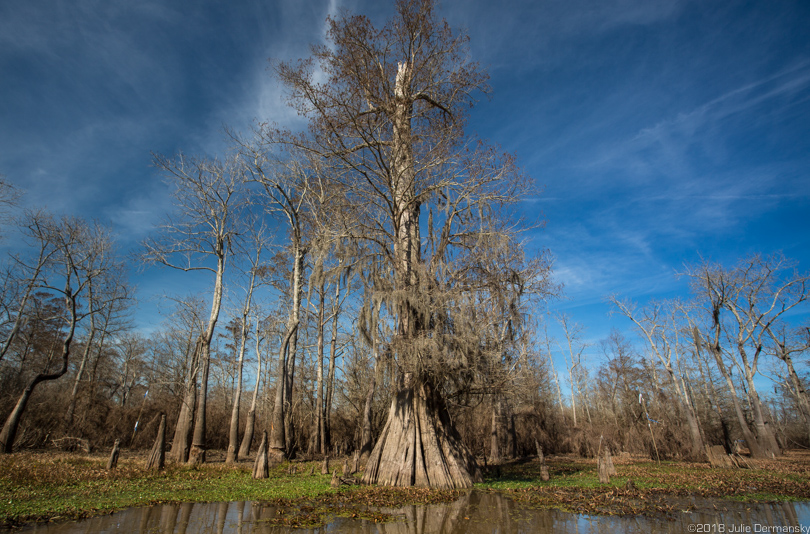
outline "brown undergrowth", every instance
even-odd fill
[[[783,457],[765,461],[749,461],[755,469],[712,468],[708,464],[679,462],[652,462],[648,459],[620,458],[614,459],[617,472],[609,484],[600,484],[597,479],[595,461],[571,457],[547,457],[551,478],[549,482],[539,482],[539,465],[533,461],[513,463],[501,466],[499,474],[487,480],[482,489],[505,491],[516,500],[527,505],[555,508],[571,512],[604,515],[640,515],[660,517],[672,517],[679,512],[722,507],[724,501],[729,499],[747,502],[771,502],[783,500],[810,500],[810,451],[788,451]]]

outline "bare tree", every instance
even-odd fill
[[[450,375],[459,371],[465,356],[452,347],[452,322],[445,307],[463,291],[477,245],[486,245],[486,236],[510,233],[506,208],[526,191],[530,181],[518,171],[513,158],[464,134],[465,114],[478,92],[487,90],[485,73],[468,60],[467,39],[436,18],[431,0],[396,2],[396,16],[379,30],[366,17],[345,15],[327,19],[329,45],[313,47],[313,58],[296,64],[277,64],[276,73],[289,90],[292,104],[310,119],[309,135],[275,134],[276,141],[294,146],[309,156],[313,168],[328,167],[327,177],[343,191],[353,216],[347,234],[375,248],[395,275],[388,308],[396,312],[396,335],[390,344],[400,375],[389,418],[369,460],[364,477],[367,483],[445,487],[467,487],[480,477],[475,460],[454,429],[441,390]],[[325,83],[318,83],[313,72],[316,64],[325,75]],[[429,234],[422,240],[423,225]]]
[[[810,348],[810,332],[807,328],[789,333],[784,325],[780,328],[771,325],[766,329],[770,342],[765,350],[783,362],[787,376],[782,380],[786,389],[794,399],[805,422],[807,435],[810,440],[810,394],[795,368],[793,360],[794,355],[806,353]]]
[[[238,346],[237,381],[233,401],[229,432],[229,442],[226,459],[226,463],[232,464],[239,459],[239,452],[237,448],[239,444],[238,434],[239,416],[242,392],[243,372],[243,367],[249,332],[251,327],[250,320],[254,297],[254,290],[261,285],[261,279],[264,270],[261,264],[263,252],[266,247],[266,227],[258,221],[252,221],[248,226],[251,236],[251,242],[253,253],[249,256],[248,279],[238,324],[239,329]],[[255,414],[255,397],[254,393],[253,408]],[[257,345],[257,357],[259,357]]]
[[[578,424],[577,413],[577,397],[580,396],[583,383],[583,373],[585,369],[582,364],[582,354],[588,346],[580,341],[584,327],[576,323],[571,324],[569,316],[562,314],[558,317],[558,321],[562,327],[566,338],[567,354],[567,360],[569,363],[569,376],[571,388],[572,418],[573,427],[577,428]],[[586,410],[588,405],[584,403]]]
[[[61,350],[51,352],[42,359],[40,370],[28,382],[0,431],[0,452],[11,453],[18,427],[32,393],[39,383],[58,379],[67,372],[71,349],[77,325],[89,312],[83,306],[87,288],[91,280],[101,278],[105,272],[112,268],[114,256],[111,252],[111,241],[105,229],[97,225],[90,225],[79,219],[71,218],[55,219],[43,213],[30,215],[29,222],[26,226],[27,234],[38,250],[53,247],[54,251],[49,257],[49,262],[34,269],[40,274],[35,286],[40,290],[59,296],[64,305],[59,311],[63,324],[60,343]],[[49,244],[46,248],[43,243]]]
[[[744,259],[731,269],[707,262],[688,268],[685,274],[690,277],[696,292],[707,306],[711,319],[710,329],[702,338],[701,342],[713,355],[718,368],[726,381],[742,432],[753,457],[762,458],[782,454],[776,439],[775,429],[757,391],[754,378],[758,371],[759,360],[769,335],[768,331],[775,327],[786,313],[807,300],[807,275],[784,276],[783,272],[791,266],[781,254],[768,257],[756,255]],[[754,430],[749,427],[730,372],[733,367],[740,369],[754,422]],[[724,344],[726,337],[732,347],[727,349]]]
[[[89,314],[89,325],[85,336],[81,359],[78,367],[65,416],[65,422],[69,430],[73,422],[81,382],[85,379],[85,372],[94,352],[96,359],[100,357],[108,337],[124,330],[127,326],[126,317],[134,301],[132,294],[132,290],[125,281],[126,270],[124,264],[119,262],[117,266],[111,266],[104,274],[105,278],[100,280],[92,279],[88,281],[86,300]]]
[[[260,318],[261,312],[254,310],[254,343],[257,360],[256,374],[256,378],[253,390],[251,404],[248,412],[243,436],[238,455],[243,458],[248,456],[251,448],[254,432],[257,404],[262,374],[262,346],[268,335],[267,326]]]
[[[298,340],[298,334],[302,311],[302,299],[305,282],[305,260],[310,248],[310,234],[308,226],[308,196],[313,188],[312,177],[295,157],[285,158],[276,150],[277,145],[271,132],[260,129],[251,143],[233,136],[242,155],[245,171],[253,180],[261,185],[265,194],[262,200],[266,211],[280,214],[287,224],[289,239],[288,252],[291,263],[287,292],[290,303],[287,331],[277,370],[276,392],[270,431],[268,438],[268,457],[270,462],[279,462],[288,456],[289,440],[291,436],[291,409]]]
[[[612,304],[624,315],[631,320],[638,330],[643,336],[653,353],[666,371],[671,385],[677,396],[683,416],[686,420],[690,431],[692,450],[691,454],[698,459],[705,459],[707,448],[692,400],[690,399],[688,390],[682,380],[682,373],[678,371],[678,367],[683,365],[679,336],[680,325],[676,323],[676,315],[679,309],[678,305],[673,303],[668,307],[656,302],[651,303],[648,307],[640,311],[631,303],[619,300],[615,297],[609,297]]]
[[[0,361],[4,358],[12,343],[15,339],[26,317],[25,312],[32,294],[40,285],[44,270],[47,269],[58,249],[55,243],[48,239],[48,230],[42,226],[50,221],[49,216],[44,212],[31,212],[24,215],[18,224],[29,240],[33,239],[32,248],[36,248],[36,252],[24,257],[15,255],[10,255],[11,263],[4,274],[2,291],[3,325],[10,325],[0,347]]]
[[[171,325],[167,336],[178,346],[175,357],[180,359],[179,366],[179,383],[182,395],[178,417],[169,457],[178,463],[185,463],[188,459],[193,430],[192,423],[195,419],[197,392],[197,378],[199,369],[202,333],[206,325],[204,303],[198,297],[188,297],[184,299],[175,299],[175,309],[172,315]]]
[[[226,261],[238,236],[238,212],[242,204],[242,168],[234,157],[224,161],[188,158],[181,154],[174,161],[161,156],[155,156],[155,164],[164,171],[174,190],[176,218],[169,217],[162,227],[159,235],[146,241],[143,257],[146,261],[185,271],[205,271],[214,274],[213,294],[209,319],[199,341],[200,380],[193,437],[188,459],[189,464],[205,463],[206,439],[206,410],[211,344],[221,308]]]

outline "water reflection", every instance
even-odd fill
[[[226,534],[350,533],[377,534],[473,534],[562,533],[581,534],[603,532],[648,533],[716,532],[735,533],[774,532],[767,527],[777,526],[804,527],[793,532],[810,532],[810,503],[785,503],[769,505],[749,505],[724,502],[717,511],[698,513],[681,513],[674,521],[649,519],[640,517],[626,518],[588,516],[528,508],[503,495],[473,491],[450,505],[409,506],[401,508],[379,510],[399,516],[399,521],[377,524],[372,521],[337,518],[325,526],[313,529],[295,529],[270,525],[269,520],[277,516],[279,508],[250,502],[187,504],[172,504],[130,509],[108,516],[70,523],[33,525],[19,532],[62,534],[133,532],[141,534]]]

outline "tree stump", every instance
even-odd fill
[[[360,451],[355,451],[354,456],[354,458],[352,470],[350,474],[358,473],[359,469]]]
[[[118,457],[119,459],[119,453],[120,439],[116,439],[113,446],[106,468],[107,470],[111,470],[117,467]]]
[[[147,463],[147,470],[158,471],[163,469],[165,465],[165,443],[166,415],[161,413],[160,423],[156,439],[149,456]]]
[[[324,475],[329,473],[329,459],[328,455],[324,457],[324,458],[322,466],[321,473],[322,474]]]
[[[605,459],[607,472],[609,476],[618,476],[614,465],[612,461],[612,457],[608,446],[605,449]]]
[[[597,460],[597,470],[598,478],[600,483],[605,484],[610,482],[610,477],[608,468],[607,461],[604,455],[600,455]]]
[[[341,483],[340,478],[337,472],[336,468],[333,472],[332,478],[330,483],[331,487],[335,488],[339,487]]]
[[[542,481],[548,481],[550,478],[548,468],[546,464],[545,459],[542,448],[537,440],[535,440],[535,444],[540,465],[540,473]]]
[[[350,469],[349,464],[349,460],[347,456],[344,460],[343,465],[343,474],[344,476],[348,476],[350,474],[349,469]]]
[[[252,476],[255,479],[265,479],[269,477],[268,453],[267,446],[267,432],[264,431],[254,464]]]

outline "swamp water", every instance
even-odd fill
[[[625,533],[726,533],[791,532],[810,534],[810,503],[787,503],[752,505],[730,502],[716,502],[717,509],[700,502],[701,512],[679,512],[674,520],[633,517],[586,516],[544,509],[534,509],[516,502],[502,494],[473,491],[453,503],[442,505],[423,505],[377,510],[399,517],[395,522],[381,523],[360,519],[335,518],[327,525],[317,528],[293,528],[272,525],[268,522],[282,510],[274,506],[248,502],[171,504],[125,510],[111,515],[73,522],[31,525],[16,532],[57,534],[102,533],[179,534],[218,534],[223,533],[256,534],[318,533],[413,534],[575,533],[580,534],[604,532]]]

